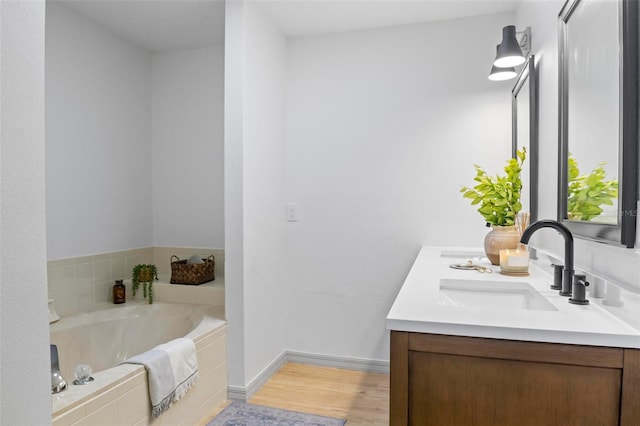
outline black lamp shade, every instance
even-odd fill
[[[501,68],[515,67],[525,62],[525,59],[518,42],[516,38],[516,30],[515,26],[505,26],[503,29],[503,38],[501,43],[498,47],[496,58],[494,62],[494,66]]]

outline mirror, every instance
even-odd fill
[[[525,146],[527,150],[527,159],[523,165],[522,178],[523,185],[522,192],[522,210],[530,212],[530,222],[537,221],[538,191],[538,138],[537,81],[534,55],[531,55],[525,63],[512,90],[512,156],[516,159],[516,151]]]
[[[634,247],[637,210],[638,162],[637,101],[638,2],[633,0],[605,1],[567,0],[559,15],[559,157],[558,218],[578,237],[629,247]]]

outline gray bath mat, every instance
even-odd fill
[[[222,412],[209,422],[206,426],[342,426],[346,423],[344,419],[340,419],[314,415],[268,407],[238,402],[234,402],[227,407]]]

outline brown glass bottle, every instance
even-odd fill
[[[126,288],[124,284],[123,285],[123,280],[116,280],[114,285],[113,288],[113,303],[116,304],[120,304],[125,303],[126,299],[125,292],[126,294]]]

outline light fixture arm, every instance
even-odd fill
[[[528,58],[531,52],[531,27],[527,27],[524,31],[516,32],[516,36],[519,45],[525,58]]]

